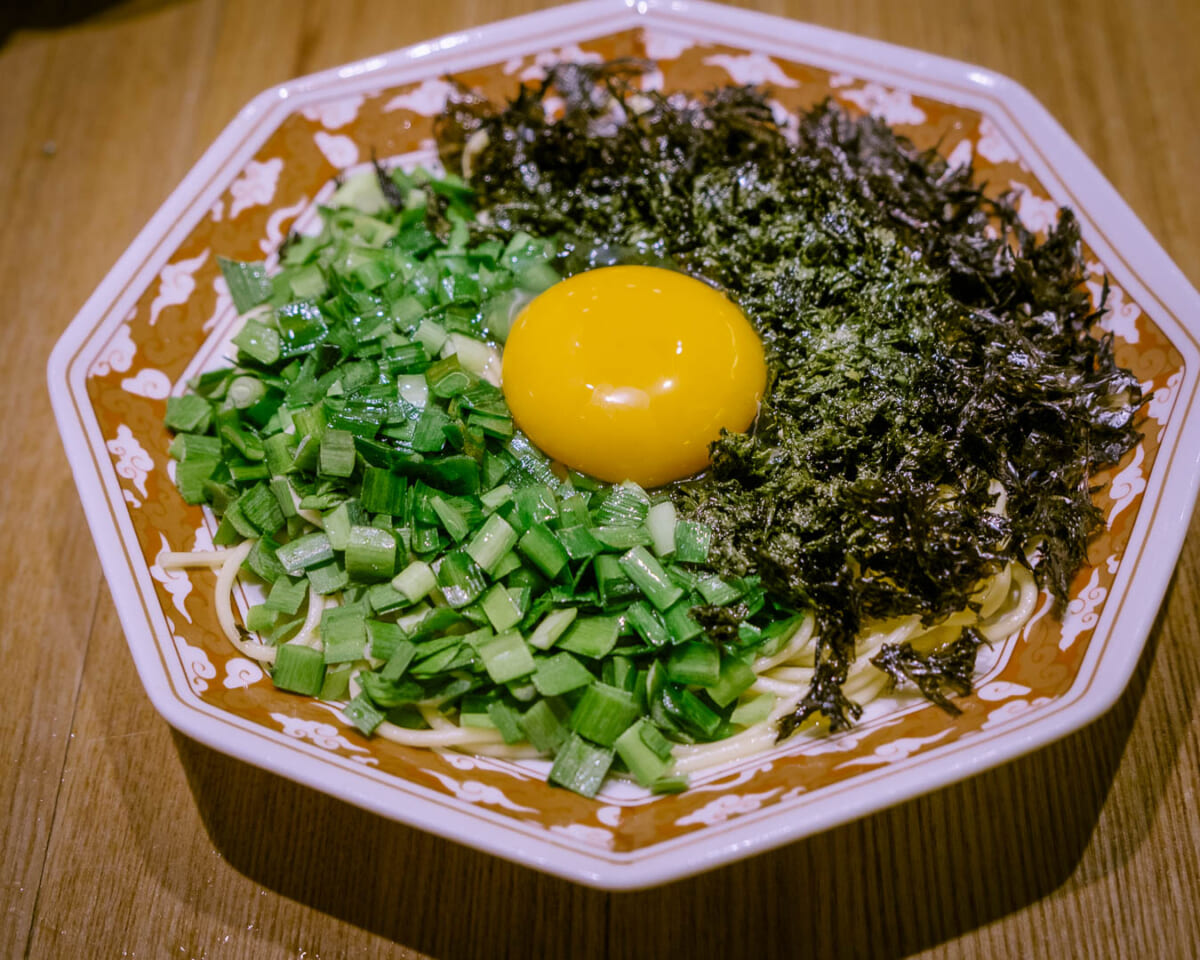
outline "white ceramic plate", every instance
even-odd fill
[[[230,124],[134,242],[64,334],[49,363],[50,388],[64,443],[139,675],[155,707],[180,731],[218,750],[387,816],[551,873],[599,887],[625,890],[672,880],[815,833],[1010,760],[1085,725],[1114,703],[1133,671],[1178,554],[1196,494],[1200,423],[1196,410],[1199,297],[1108,183],[1047,112],[1020,86],[987,70],[811,26],[702,3],[592,0],[445,37],[285,84],[259,95]],[[1116,337],[1119,361],[1135,370],[1150,396],[1141,445],[1101,480],[1112,481],[1097,501],[1110,521],[1073,585],[1071,603],[1060,619],[1044,601],[1031,624],[990,657],[978,689],[955,719],[921,701],[884,700],[853,731],[823,740],[794,740],[763,756],[707,774],[683,795],[652,798],[631,788],[611,787],[593,801],[547,787],[534,766],[412,750],[360,737],[332,708],[277,692],[258,666],[230,651],[214,621],[211,574],[164,572],[154,561],[160,550],[204,547],[209,532],[199,509],[185,506],[171,483],[162,418],[166,400],[227,333],[235,315],[215,261],[218,255],[271,261],[288,230],[304,219],[333,175],[377,155],[401,158],[429,151],[433,117],[445,102],[447,73],[498,96],[538,77],[555,60],[645,55],[659,63],[646,82],[693,91],[731,82],[769,84],[782,112],[832,96],[849,109],[878,113],[922,145],[939,141],[958,162],[971,158],[989,183],[1021,191],[1020,216],[1031,229],[1045,229],[1060,204],[1073,206],[1082,221],[1096,292],[1106,271],[1115,287],[1104,324]]]

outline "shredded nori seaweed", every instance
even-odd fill
[[[451,101],[438,126],[444,162],[457,170],[470,140],[470,180],[488,217],[487,232],[504,239],[521,230],[558,238],[566,273],[613,261],[671,264],[724,290],[754,323],[766,345],[771,376],[757,419],[746,434],[725,434],[712,446],[712,469],[671,491],[682,514],[713,526],[715,566],[729,576],[755,572],[772,594],[798,609],[812,607],[820,630],[812,687],[780,729],[782,737],[817,712],[836,730],[861,713],[842,690],[862,623],[916,613],[928,625],[969,606],[980,584],[1010,562],[1024,563],[1061,600],[1103,518],[1093,503],[1089,477],[1101,466],[1118,461],[1139,439],[1133,420],[1142,396],[1137,380],[1113,360],[1111,337],[1092,335],[1099,314],[1085,290],[1079,223],[1067,208],[1043,241],[1022,226],[1009,196],[989,200],[967,166],[953,168],[933,150],[921,151],[877,119],[851,116],[830,100],[801,115],[792,131],[779,127],[763,90],[731,85],[696,98],[640,92],[632,81],[641,65],[627,61],[604,65],[563,64],[507,104],[495,105],[465,92]],[[945,650],[925,656],[906,646],[884,648],[872,661],[896,682],[911,681],[936,704],[953,709],[945,692],[967,693],[980,637],[968,632]],[[566,102],[561,118],[546,116],[552,95]]]

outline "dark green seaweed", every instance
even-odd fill
[[[746,434],[725,434],[713,446],[711,471],[670,491],[682,513],[715,528],[713,563],[727,576],[755,572],[772,594],[793,607],[813,607],[820,629],[815,678],[796,712],[781,725],[781,737],[818,712],[837,730],[861,712],[841,691],[864,621],[917,613],[928,625],[971,605],[974,591],[1009,562],[1024,563],[1060,601],[1104,518],[1092,501],[1091,475],[1136,444],[1140,385],[1113,360],[1111,338],[1093,330],[1104,304],[1093,306],[1085,289],[1079,224],[1067,208],[1044,240],[1022,227],[1009,197],[987,198],[968,167],[951,168],[934,150],[923,151],[876,119],[851,116],[830,100],[801,115],[791,133],[779,128],[763,90],[729,86],[696,98],[639,93],[631,80],[640,65],[624,62],[600,66],[565,64],[506,104],[495,105],[465,93],[451,102],[438,127],[444,162],[456,170],[471,136],[485,130],[486,146],[470,158],[471,182],[490,221],[483,230],[504,239],[521,230],[558,238],[566,273],[613,261],[669,264],[723,289],[751,319],[765,342],[772,376],[757,419]],[[875,664],[947,708],[946,692],[967,693],[979,639],[967,634],[945,651],[925,656],[905,647],[884,649]],[[552,94],[565,100],[565,115],[548,120],[545,101]],[[716,615],[709,629],[727,628]]]

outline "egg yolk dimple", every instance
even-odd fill
[[[701,281],[660,267],[612,266],[580,273],[545,290],[519,314],[508,336],[502,363],[503,391],[516,422],[539,448],[565,465],[605,481],[633,480],[645,487],[657,486],[698,473],[709,464],[708,446],[725,430],[743,432],[753,421],[767,381],[763,347],[750,323],[731,301]]]

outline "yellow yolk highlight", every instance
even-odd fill
[[[763,346],[748,320],[732,302],[705,283],[669,269],[643,266],[612,266],[580,273],[545,290],[519,314],[509,334],[502,361],[503,392],[518,426],[548,455],[572,468],[607,482],[631,480],[650,488],[693,475],[709,465],[708,447],[724,429],[741,433],[752,423],[767,382]]]

